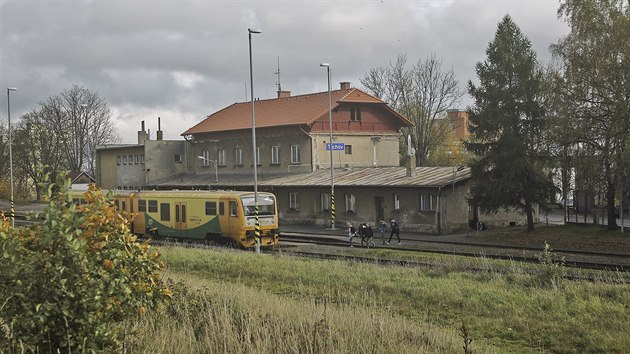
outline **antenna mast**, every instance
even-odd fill
[[[281,91],[280,74],[280,66],[279,55],[278,58],[278,63],[277,70],[274,74],[278,75],[277,76],[277,81],[276,86],[277,84],[277,90],[278,92]]]

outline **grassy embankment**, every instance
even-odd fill
[[[169,309],[146,316],[128,326],[134,336],[127,343],[133,352],[196,353],[206,352],[295,353],[364,352],[377,353],[463,352],[462,320],[473,340],[469,347],[475,353],[533,352],[550,351],[573,352],[627,352],[630,348],[630,287],[629,283],[563,281],[554,284],[549,278],[558,274],[557,267],[537,275],[525,274],[526,265],[507,262],[503,266],[508,272],[470,272],[462,269],[460,260],[452,269],[445,260],[440,267],[430,269],[386,266],[338,261],[303,260],[285,256],[256,255],[248,252],[220,251],[166,247],[161,249],[168,269],[167,276],[178,282],[174,289],[178,295]],[[487,259],[470,260],[471,263],[487,264]],[[610,279],[621,280],[625,278],[611,274]]]

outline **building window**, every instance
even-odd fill
[[[261,165],[260,151],[260,147],[256,147],[256,161],[257,165]]]
[[[129,163],[129,165],[133,164],[133,155],[128,155]]]
[[[289,195],[289,209],[292,210],[298,210],[298,206],[297,193],[295,192],[290,192]]]
[[[217,215],[217,203],[215,202],[205,202],[205,214],[208,215]]]
[[[223,166],[227,165],[226,164],[225,157],[225,149],[220,148],[219,150],[218,148],[218,165]]]
[[[291,163],[294,164],[300,163],[300,156],[299,145],[291,145]]]
[[[345,154],[347,155],[351,155],[352,153],[352,145],[345,145]]]
[[[235,147],[235,165],[239,166],[243,165],[242,158],[242,149],[241,147],[237,147],[236,149]]]
[[[152,213],[157,213],[158,209],[158,205],[157,200],[149,200],[148,209],[149,212]]]
[[[356,212],[355,205],[355,196],[352,194],[345,194],[345,211],[348,213],[354,213]]]
[[[394,206],[394,210],[399,210],[400,208],[400,203],[399,196],[396,194],[394,194],[394,202],[393,200]]]
[[[170,221],[170,203],[160,203],[160,217],[162,221]]]
[[[434,195],[430,194],[420,194],[420,209],[423,210],[435,210],[436,204],[436,198]]]
[[[138,155],[134,155],[134,158],[135,164],[139,164],[139,157]]]
[[[208,150],[203,150],[202,153],[202,158],[203,156],[202,162],[202,166],[209,166],[210,164],[210,154]]]
[[[279,159],[279,146],[272,146],[271,149],[271,164],[280,164]]]
[[[144,200],[140,199],[139,201],[138,199],[138,211],[141,212],[145,212],[146,210],[146,200]]]
[[[121,157],[119,154],[117,157],[117,165],[120,165],[121,163]]]
[[[322,212],[326,212],[331,210],[331,197],[330,193],[322,193],[321,196],[321,210]]]
[[[175,154],[174,157],[174,162],[177,163],[182,163],[182,155],[180,154]]]
[[[123,165],[127,165],[127,156],[125,155],[123,155]]]
[[[350,120],[353,121],[361,121],[361,109],[358,107],[351,107],[350,112],[351,110],[351,115]]]
[[[144,164],[145,162],[144,158],[144,154],[141,154],[140,156],[140,160],[141,164]]]

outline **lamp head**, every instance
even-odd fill
[[[201,156],[197,156],[198,160],[199,159],[205,160],[205,157]]]
[[[17,91],[17,88],[13,87],[7,87],[7,91]]]
[[[330,67],[330,64],[328,63],[322,63],[321,62],[320,67]]]
[[[248,31],[251,35],[251,33],[258,34],[262,33],[262,31],[258,29],[256,29],[248,28]]]

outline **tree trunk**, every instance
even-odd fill
[[[533,210],[531,203],[527,202],[526,201],[525,213],[526,211],[527,221],[527,231],[529,232],[533,232],[534,230]]]
[[[616,230],[617,226],[615,212],[615,183],[610,181],[607,184],[607,217],[608,221],[607,230]]]

